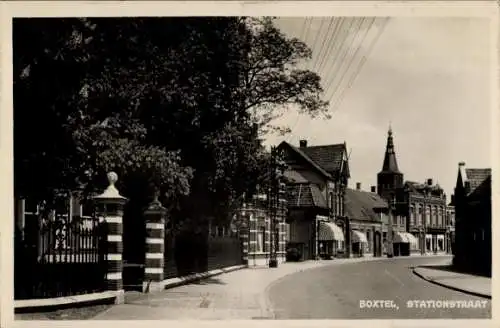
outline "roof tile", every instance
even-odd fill
[[[380,221],[380,218],[375,209],[386,209],[388,206],[387,202],[375,193],[368,192],[351,189],[346,189],[345,200],[345,207],[347,214],[351,219],[367,221]]]

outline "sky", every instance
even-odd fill
[[[344,54],[340,51],[327,53],[326,46],[321,51],[321,41],[329,28],[324,21],[322,26],[319,18],[315,18],[309,26],[304,24],[305,18],[278,18],[277,24],[285,34],[303,39],[313,51],[313,60],[302,65],[316,71],[322,78],[326,100],[331,100],[332,119],[312,119],[305,115],[298,115],[293,108],[276,122],[290,126],[292,133],[284,136],[268,135],[265,144],[276,144],[285,140],[297,146],[300,139],[306,139],[309,145],[320,145],[346,142],[350,153],[349,162],[351,171],[350,188],[360,181],[364,190],[369,190],[371,185],[376,185],[376,176],[382,167],[389,125],[392,126],[396,154],[400,171],[404,173],[404,180],[423,182],[429,178],[443,187],[449,200],[456,182],[459,162],[464,161],[467,167],[474,168],[491,167],[490,128],[491,117],[490,80],[490,48],[489,21],[483,18],[432,18],[390,17],[385,26],[380,21],[363,31],[369,31],[357,53],[348,38],[342,42],[342,36],[336,39],[345,49],[354,49]],[[350,62],[349,58],[355,58],[351,66],[360,68],[359,74],[355,74],[348,64],[335,66],[333,57],[343,58],[337,62]],[[346,76],[341,81],[349,80],[347,76],[356,77],[348,89],[348,81],[336,88],[335,76]],[[336,99],[343,91],[344,95],[340,103]],[[325,57],[325,65],[319,65],[321,57]],[[363,65],[358,65],[364,55],[366,59]],[[304,36],[303,30],[309,30],[309,34]],[[381,31],[380,37],[376,39],[377,31]]]

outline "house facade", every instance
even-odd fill
[[[425,183],[406,181],[404,188],[404,193],[403,198],[405,201],[402,209],[409,219],[408,226],[408,230],[418,241],[418,249],[422,254],[435,253],[447,253],[451,248],[451,233],[450,226],[447,222],[447,207],[446,196],[443,189],[437,184],[433,184],[433,179],[428,179]]]
[[[372,187],[371,192],[361,190],[361,183],[356,183],[356,189],[346,189],[345,200],[346,215],[349,219],[351,230],[351,247],[353,256],[372,256],[379,257],[386,253],[388,226],[388,203],[375,192],[375,187]]]
[[[491,169],[466,168],[463,161],[459,165],[457,180],[454,195],[455,214],[456,218],[455,227],[455,234],[454,264],[463,269],[479,273],[486,274],[491,276],[491,269],[492,259],[491,255],[492,249],[491,212]]]
[[[318,146],[308,146],[306,140],[301,140],[299,148],[283,141],[278,147],[283,152],[288,168],[285,172],[285,176],[288,181],[287,189],[288,203],[289,242],[292,247],[299,249],[303,259],[316,259],[320,257],[350,256],[350,244],[349,223],[345,214],[345,193],[350,175],[346,144],[338,144]]]
[[[450,238],[449,248],[447,249],[447,253],[453,254],[454,245],[455,241],[455,210],[454,199],[454,195],[451,195],[451,200],[449,204],[447,205],[446,216],[446,225],[449,232]]]

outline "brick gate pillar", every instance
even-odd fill
[[[123,249],[123,242],[122,238],[123,232],[123,206],[127,200],[125,197],[121,196],[115,186],[118,176],[114,171],[107,174],[109,185],[105,191],[100,195],[94,197],[98,215],[102,217],[107,227],[106,246],[107,244],[106,254],[107,270],[106,274],[107,288],[110,291],[116,291],[115,305],[124,303],[123,272],[123,261],[122,257]]]
[[[150,290],[153,285],[155,285],[154,290],[157,286],[164,278],[164,271],[165,235],[165,220],[166,210],[158,200],[158,196],[156,193],[154,200],[149,205],[144,213],[146,224],[145,271],[144,280],[147,285],[146,290]]]

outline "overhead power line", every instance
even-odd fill
[[[335,114],[342,103],[347,91],[349,91],[359,74],[365,63],[367,59],[370,55],[375,45],[378,41],[384,30],[388,22],[389,18],[384,18],[383,22],[376,35],[369,46],[367,54],[363,56],[360,63],[357,68],[355,72],[351,77],[346,88],[342,92],[341,96],[337,102],[336,102],[332,108],[333,110],[333,114]]]
[[[343,22],[338,35],[332,43],[332,47],[331,51],[328,55],[328,59],[325,64],[329,62],[330,64],[327,69],[322,69],[323,73],[322,73],[325,89],[325,94],[329,94],[329,91],[334,80],[335,80],[336,72],[338,70],[338,66],[342,64],[341,54],[345,44],[349,36],[354,23],[358,18],[352,18],[347,22]],[[346,23],[350,24],[347,26],[345,26]]]
[[[354,43],[361,29],[361,27],[366,18],[362,18],[360,21],[359,18],[356,22],[357,24],[354,30],[355,32],[348,33],[348,37],[351,36],[348,47],[344,47],[344,50],[338,59],[337,63],[339,63],[330,80],[328,88],[332,90],[334,95],[340,86],[341,80],[337,78],[340,77],[340,70],[344,65],[348,56],[352,49]],[[330,88],[335,81],[338,81],[332,89]],[[347,42],[347,37],[346,40]]]
[[[341,73],[339,81],[336,88],[333,91],[332,97],[330,99],[331,102],[338,93],[336,91],[343,83],[346,77],[346,75],[351,69],[352,64],[355,60],[356,59],[359,52],[362,47],[362,46],[365,41],[367,36],[371,30],[371,28],[375,22],[375,18],[371,18],[371,21],[367,24],[370,24],[366,27],[364,35],[363,34],[362,40],[358,45],[356,49],[352,55],[350,56],[351,58],[348,62],[346,66],[346,69]],[[362,26],[362,22],[358,31],[359,32]]]

